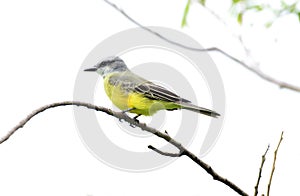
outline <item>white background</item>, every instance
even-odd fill
[[[111,35],[135,26],[102,1],[57,0],[49,1],[27,0],[0,1],[0,67],[0,87],[1,91],[0,104],[0,134],[3,135],[35,108],[57,101],[72,100],[74,82],[84,58],[97,44]],[[189,159],[182,157],[167,167],[147,173],[133,173],[116,170],[95,159],[85,147],[77,133],[73,117],[72,107],[64,107],[47,111],[37,116],[8,140],[0,146],[0,194],[5,196],[26,195],[72,195],[76,196],[159,195],[237,195],[232,190],[220,183],[212,180],[210,176]],[[214,148],[203,160],[211,165],[220,174],[231,180],[251,195],[253,193],[262,154],[269,143],[271,147],[267,156],[260,189],[265,193],[273,157],[273,151],[277,144],[281,131],[285,130],[283,143],[280,148],[271,191],[272,195],[299,195],[298,182],[300,159],[299,145],[300,129],[299,120],[300,102],[300,93],[282,89],[261,79],[219,54],[211,53],[223,79],[226,92],[226,121],[219,139]],[[157,1],[131,1],[115,1],[133,17],[144,24],[162,26],[178,29],[191,36],[204,46],[217,46],[239,57],[243,57],[242,49],[231,35],[230,31],[197,4],[191,7],[187,28],[179,29],[185,1]],[[277,78],[300,85],[299,72],[299,41],[300,26],[296,17],[290,16],[280,19],[270,30],[258,25],[254,29],[246,28],[242,29],[246,34],[254,56],[262,62],[260,69]],[[212,2],[211,6],[225,12],[229,2],[224,2],[224,6],[218,2]],[[190,148],[194,152],[198,152],[200,144],[195,144]],[[262,23],[261,18],[249,17],[255,23]],[[108,118],[100,114],[101,118]]]

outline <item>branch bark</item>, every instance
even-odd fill
[[[254,196],[257,196],[258,194],[258,189],[261,177],[261,175],[263,168],[266,158],[265,157],[268,151],[270,146],[268,144],[268,146],[265,152],[262,156],[261,167],[260,165],[259,172],[257,182],[255,186],[255,191]]]
[[[278,143],[276,150],[274,152],[274,157],[272,169],[270,176],[270,177],[267,190],[267,196],[269,196],[271,184],[273,176],[275,170],[275,166],[277,155],[278,150],[283,139],[283,134],[284,132],[282,131],[279,142]]]
[[[180,157],[182,154],[182,152],[178,153],[171,153],[162,151],[156,148],[151,145],[149,145],[148,148],[158,153],[159,154],[164,155],[162,156],[176,157]]]
[[[255,74],[264,80],[274,84],[280,87],[298,92],[300,92],[300,86],[295,85],[282,81],[271,76],[267,74],[266,74],[256,67],[251,66],[246,63],[242,60],[239,59],[220,49],[216,47],[204,48],[197,48],[188,46],[175,41],[170,39],[165,36],[158,33],[158,32],[154,31],[138,22],[127,14],[126,12],[113,3],[108,0],[102,0],[119,12],[130,21],[139,27],[152,34],[165,41],[169,43],[186,49],[189,50],[201,52],[218,52],[225,56],[226,57],[237,63],[251,72]]]
[[[31,113],[24,119],[21,121],[11,130],[0,140],[0,144],[8,140],[16,131],[25,126],[27,122],[28,122],[35,116],[40,113],[45,111],[45,110],[62,106],[67,106],[69,105],[85,107],[85,108],[92,109],[96,111],[100,111],[119,119],[123,120],[136,127],[138,127],[143,130],[153,134],[163,139],[171,144],[177,148],[178,148],[179,152],[178,154],[168,153],[163,152],[157,149],[150,145],[149,148],[163,155],[177,157],[184,155],[188,157],[197,164],[201,167],[209,174],[213,177],[213,179],[221,182],[233,190],[240,195],[247,196],[249,195],[232,182],[216,173],[211,166],[199,159],[198,157],[188,150],[178,142],[172,138],[166,133],[161,132],[153,128],[148,126],[144,123],[139,122],[122,112],[116,112],[104,107],[98,106],[91,104],[83,102],[75,101],[65,101],[63,102],[59,102],[46,105],[35,110]]]

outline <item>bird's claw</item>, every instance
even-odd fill
[[[141,114],[137,114],[133,119],[138,123],[139,123],[139,120],[137,119],[140,115],[141,117]]]

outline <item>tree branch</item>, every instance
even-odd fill
[[[254,196],[257,196],[258,195],[258,191],[259,183],[261,178],[261,174],[262,172],[264,163],[266,159],[265,157],[268,151],[270,146],[268,144],[268,146],[265,152],[262,156],[261,167],[260,165],[259,172],[257,182],[255,187],[255,191]]]
[[[164,152],[156,148],[151,145],[149,145],[148,148],[158,153],[159,154],[164,155],[162,156],[176,157],[180,157],[181,155],[181,153],[174,153]]]
[[[198,157],[188,150],[178,142],[172,138],[167,134],[159,131],[153,128],[148,126],[144,123],[140,123],[134,119],[129,117],[129,116],[122,112],[116,112],[104,107],[98,106],[92,104],[76,101],[65,101],[63,102],[59,102],[46,105],[35,110],[31,113],[24,119],[20,122],[0,140],[0,144],[1,144],[10,138],[16,131],[25,126],[27,122],[28,122],[35,116],[40,113],[45,111],[45,110],[57,107],[71,105],[84,107],[90,109],[92,109],[96,111],[100,111],[119,119],[123,120],[136,127],[138,127],[143,130],[153,134],[165,140],[174,146],[179,149],[180,154],[166,153],[161,151],[153,147],[148,147],[151,149],[161,154],[168,156],[176,156],[176,157],[184,155],[188,157],[196,163],[201,167],[209,174],[213,177],[213,179],[221,182],[229,187],[240,195],[247,196],[248,194],[246,193],[236,185],[232,182],[221,176],[212,169],[212,167],[201,160]]]
[[[178,42],[172,40],[163,35],[159,34],[158,32],[154,31],[138,22],[127,14],[126,12],[113,3],[108,0],[102,0],[119,12],[124,16],[130,21],[139,27],[152,34],[169,43],[186,49],[201,52],[211,52],[213,51],[218,52],[235,62],[239,64],[251,72],[255,74],[261,78],[280,87],[298,92],[300,92],[300,87],[283,81],[279,80],[264,73],[256,67],[253,67],[247,64],[243,61],[216,47],[204,48],[197,48],[185,45]]]
[[[270,176],[270,177],[267,190],[267,196],[269,196],[271,184],[273,176],[275,170],[275,166],[277,155],[278,150],[283,139],[283,134],[284,132],[282,131],[279,142],[278,143],[277,147],[274,153],[274,157],[272,169]]]

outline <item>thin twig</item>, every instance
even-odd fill
[[[246,45],[243,38],[242,34],[234,32],[233,30],[229,28],[229,26],[226,21],[222,19],[222,17],[218,15],[218,14],[208,7],[207,6],[203,6],[211,15],[215,17],[218,21],[224,25],[224,27],[228,28],[234,38],[236,38],[240,43],[244,51],[246,56],[252,60],[253,64],[252,66],[258,66],[259,64],[253,57],[251,51]],[[248,66],[250,66],[249,64]]]
[[[189,50],[201,52],[211,52],[213,51],[221,53],[223,55],[239,64],[251,72],[255,74],[261,78],[269,82],[277,85],[281,88],[284,88],[292,90],[298,92],[300,92],[300,87],[283,81],[279,80],[264,73],[256,67],[253,67],[247,64],[243,61],[241,60],[216,47],[204,48],[198,48],[185,45],[170,39],[163,35],[145,26],[138,22],[127,14],[125,11],[120,8],[115,4],[107,0],[102,0],[111,6],[119,12],[124,16],[130,21],[139,27],[152,34],[169,43]]]
[[[281,142],[283,139],[283,134],[284,132],[282,131],[279,142],[278,143],[276,150],[274,152],[274,157],[272,169],[270,176],[270,177],[267,190],[267,196],[269,196],[271,184],[273,176],[275,170],[275,166],[277,155],[278,150],[280,146]]]
[[[66,106],[70,105],[86,107],[86,108],[95,110],[96,111],[100,111],[119,119],[123,120],[136,127],[138,127],[143,130],[153,134],[165,140],[174,146],[179,149],[179,155],[185,155],[187,156],[205,170],[209,174],[213,177],[213,179],[221,182],[229,187],[240,195],[246,196],[249,195],[240,188],[232,182],[221,176],[212,169],[212,167],[201,160],[195,155],[189,151],[183,146],[178,142],[172,138],[168,134],[158,131],[158,130],[148,126],[144,123],[141,123],[130,117],[123,112],[116,112],[104,107],[98,106],[92,104],[76,101],[65,101],[63,102],[59,102],[46,105],[35,110],[31,113],[23,120],[19,123],[0,140],[0,144],[9,139],[16,131],[25,126],[28,121],[38,114],[48,109],[57,107],[62,106]],[[156,152],[164,154],[165,153],[159,150],[156,150]],[[171,154],[166,153],[170,156]],[[152,147],[154,151],[154,149],[156,148]]]
[[[261,167],[260,165],[259,172],[257,182],[255,186],[255,191],[254,196],[257,196],[258,194],[258,189],[261,177],[261,175],[263,168],[266,158],[265,157],[268,151],[270,146],[268,144],[268,146],[265,152],[262,156]]]
[[[180,157],[181,155],[181,153],[171,153],[162,151],[156,148],[151,145],[149,145],[148,148],[158,153],[159,154],[164,155],[162,156],[176,157]]]

